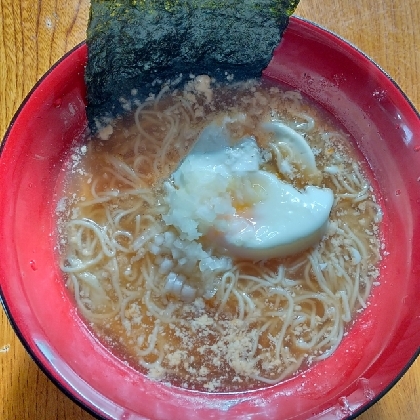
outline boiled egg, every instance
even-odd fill
[[[166,223],[176,227],[182,239],[193,240],[202,240],[225,255],[255,260],[289,256],[305,250],[316,244],[325,233],[334,198],[331,189],[311,186],[298,190],[291,184],[280,179],[278,175],[261,169],[268,156],[266,151],[260,149],[252,136],[243,139],[234,146],[229,146],[231,143],[224,125],[211,124],[205,128],[195,147],[172,175],[172,182],[166,185],[166,202],[170,209],[163,218]],[[310,148],[302,143],[303,138],[297,137],[288,128],[278,124],[267,125],[267,130],[281,134],[291,142],[309,169],[315,171],[316,167],[309,152]]]

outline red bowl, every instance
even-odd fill
[[[366,56],[338,37],[304,20],[293,18],[264,76],[299,89],[332,113],[348,130],[371,166],[384,206],[383,232],[389,254],[382,260],[380,284],[370,296],[370,304],[353,325],[333,356],[317,364],[305,372],[275,386],[243,393],[217,394],[190,391],[154,382],[123,363],[100,344],[85,326],[65,288],[54,249],[55,207],[57,198],[53,194],[62,170],[63,160],[86,125],[84,73],[87,49],[84,43],[66,55],[38,82],[16,114],[3,140],[0,161],[0,177],[3,187],[0,191],[0,289],[2,302],[16,332],[35,361],[61,389],[93,414],[109,419],[244,419],[335,419],[355,416],[378,400],[404,373],[419,353],[420,337],[420,184],[420,124],[419,115],[395,83]]]

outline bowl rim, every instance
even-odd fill
[[[53,374],[54,368],[41,360],[26,339],[18,324],[13,317],[12,311],[6,301],[0,281],[0,302],[11,325],[15,333],[21,342],[27,352],[41,370],[52,382],[56,387],[79,406],[98,419],[105,419],[107,418],[97,412],[82,399],[78,397],[58,379]],[[86,46],[85,40],[75,46],[61,57],[53,66],[51,66],[35,84],[25,97],[12,118],[0,144],[0,160],[10,134],[22,110],[27,104],[34,92],[42,85],[46,78],[71,56],[78,51],[82,51]],[[316,28],[321,31],[326,33],[346,44],[366,59],[384,75],[396,88],[418,118],[420,119],[420,113],[394,79],[372,59],[368,56],[356,46],[339,35],[320,25],[307,19],[297,16],[293,16],[289,19],[302,23],[305,23]],[[420,355],[420,344],[418,349],[406,363],[395,378],[385,386],[383,390],[377,394],[369,401],[363,404],[347,418],[354,419],[371,407],[393,388],[396,383],[401,379],[414,362]]]

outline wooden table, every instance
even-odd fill
[[[0,138],[2,138],[10,121],[21,102],[37,80],[66,52],[85,38],[89,6],[89,0],[0,0]],[[392,0],[360,0],[356,2],[331,0],[302,0],[296,14],[316,22],[348,39],[371,57],[394,78],[418,109],[420,109],[420,0],[406,0],[399,2]],[[4,313],[0,309],[0,420],[43,420],[58,419],[85,420],[93,418],[67,398],[51,383],[30,358],[15,335]],[[420,420],[420,359],[418,359],[401,380],[382,400],[360,416],[360,420]]]

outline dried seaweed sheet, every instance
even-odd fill
[[[227,75],[232,76],[235,81],[258,77],[268,64],[292,13],[300,0],[92,0],[87,36],[88,60],[85,75],[88,105],[87,112],[90,126],[94,127],[93,121],[107,115],[115,116],[123,112],[121,98],[127,98],[135,88],[140,100],[162,88],[160,82],[177,79],[182,82],[192,75],[207,74],[220,81],[226,80]]]

